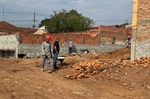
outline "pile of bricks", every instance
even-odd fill
[[[131,61],[127,60],[123,60],[125,61],[120,60],[112,61],[102,62],[98,60],[89,60],[81,62],[78,62],[76,63],[72,66],[73,74],[66,75],[66,77],[64,78],[71,79],[77,79],[86,78],[90,76],[91,75],[99,74],[102,71],[109,68],[120,66],[126,67],[127,66],[141,66],[145,68],[146,67],[150,66],[150,57],[142,57],[138,60]]]
[[[129,65],[127,66],[139,66],[146,67],[150,66],[150,57],[141,57],[140,59],[132,61],[123,61],[121,64],[121,65],[125,66]]]
[[[115,66],[115,65],[120,63],[120,60],[118,60],[114,62],[112,61],[102,62],[98,60],[86,60],[88,61],[79,62],[73,65],[72,68],[72,70],[76,73],[74,73],[70,75],[66,75],[66,78],[71,79],[85,78],[88,77],[89,73],[91,75],[98,74],[101,70],[101,69],[106,67],[109,66]]]

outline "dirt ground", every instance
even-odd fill
[[[65,59],[62,64],[58,63],[59,69],[51,73],[47,73],[46,66],[44,73],[40,70],[42,58],[24,59],[12,59],[0,58],[0,99],[150,99],[150,65],[148,60],[148,65],[144,66],[139,66],[135,63],[131,65],[129,62],[124,65],[122,63],[114,67],[106,68],[99,72],[95,74],[87,73],[86,77],[82,78],[70,79],[66,78],[66,75],[70,75],[76,72],[73,69],[74,64],[81,62],[93,60],[98,60],[102,62],[106,62],[111,61],[112,63],[119,60],[120,62],[127,61],[122,59],[127,56],[125,55],[130,54],[128,49],[120,49],[112,52],[102,53],[97,55],[87,54],[83,54],[72,56],[66,55]],[[51,58],[51,64],[52,60]],[[52,68],[52,63],[51,67]]]

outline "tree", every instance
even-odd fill
[[[60,32],[72,32],[83,31],[89,29],[94,24],[93,20],[89,19],[91,18],[86,17],[81,14],[80,14],[75,10],[70,10],[68,13],[66,10],[62,9],[61,11],[57,12],[58,11],[53,11],[54,14],[52,14],[51,13],[50,18],[47,18],[41,21],[41,24],[38,26],[42,26],[44,25],[46,26],[48,31],[51,32],[57,33]]]

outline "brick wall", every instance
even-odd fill
[[[150,0],[138,0],[138,15],[137,20],[138,18],[137,23],[137,33],[136,42],[136,46],[135,57],[138,58],[142,57],[143,56],[150,56]]]
[[[84,33],[83,31],[81,35],[81,32],[71,33],[52,33],[50,34],[52,39],[52,44],[56,39],[56,37],[60,37],[61,38],[60,45],[64,44],[65,42],[69,42],[69,39],[72,38],[73,42],[76,44],[86,44],[97,45],[99,44],[98,37],[99,39],[98,35],[98,31],[95,32],[91,31],[85,31]],[[121,41],[124,42],[125,42],[125,39],[126,41],[128,35],[131,35],[131,29],[121,28],[114,28],[114,30],[112,29],[109,31],[108,32],[105,28],[105,32],[104,30],[102,31],[101,29],[100,36],[101,40],[100,42],[101,44],[106,43],[110,44],[112,42],[112,38],[115,34],[116,39],[116,43]],[[33,35],[33,33],[21,33],[20,36],[22,45],[23,44],[41,44],[43,40],[43,36],[37,35]]]
[[[150,41],[150,0],[139,0],[138,7],[138,27],[137,40],[140,41]]]

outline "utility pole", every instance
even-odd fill
[[[134,60],[135,59],[136,45],[136,41],[137,27],[137,19],[138,5],[138,0],[133,0],[133,6],[132,19],[132,33],[131,46],[131,60]]]
[[[33,25],[32,24],[33,28],[35,28],[35,20],[36,22],[35,17],[35,11],[34,14]]]
[[[1,7],[1,0],[0,1],[0,9]],[[1,22],[1,18],[0,16],[0,20]],[[1,13],[1,9],[0,11]]]
[[[3,12],[2,17],[2,21],[4,21],[4,6],[2,6]]]

